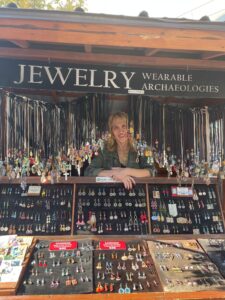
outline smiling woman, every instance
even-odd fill
[[[147,162],[146,157],[143,156],[139,157],[134,145],[133,140],[129,133],[128,122],[128,115],[123,112],[119,112],[110,116],[108,124],[110,136],[103,150],[99,152],[97,156],[93,160],[90,166],[85,170],[85,176],[108,176],[118,181],[122,181],[126,189],[131,189],[135,182],[134,177],[147,177],[151,175],[151,166]]]

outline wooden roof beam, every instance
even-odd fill
[[[20,48],[24,48],[25,49],[30,47],[30,43],[28,41],[20,40],[10,40],[10,42],[20,47]]]
[[[51,91],[51,95],[54,102],[57,103],[59,102],[59,99],[56,91],[54,90],[55,91]]]
[[[86,53],[91,53],[92,51],[92,46],[90,45],[84,45],[84,49]]]
[[[130,55],[131,56],[125,55],[99,54],[97,53],[84,53],[68,51],[55,51],[51,50],[29,49],[18,49],[12,48],[0,47],[0,57],[5,58],[17,59],[36,60],[44,61],[48,63],[49,60],[54,61],[89,64],[88,63],[96,64],[116,65],[144,67],[148,66],[161,67],[169,67],[187,69],[212,69],[225,70],[225,62],[209,60],[193,59],[174,58],[156,57],[138,56]]]
[[[17,40],[20,36],[20,40],[47,43],[52,43],[78,45],[89,45],[102,46],[140,48],[150,49],[151,48],[168,50],[167,49],[194,51],[206,51],[223,52],[225,48],[225,31],[220,31],[201,29],[188,29],[176,28],[142,27],[140,26],[132,27],[125,25],[116,25],[85,23],[55,22],[26,19],[14,19],[0,18],[0,40]]]
[[[225,52],[220,52],[216,53],[212,52],[210,53],[206,53],[202,55],[202,59],[207,60],[212,59],[218,57],[225,56]]]
[[[154,55],[162,49],[146,49],[145,52],[145,56],[153,56]]]

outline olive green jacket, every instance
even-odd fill
[[[85,176],[96,176],[103,170],[109,170],[113,168],[114,167],[121,167],[121,163],[120,163],[117,151],[111,152],[105,149],[101,150],[103,151],[99,150],[98,155],[93,159],[91,163],[86,169],[84,173]],[[144,156],[137,157],[137,152],[133,151],[129,151],[128,156],[128,161],[126,167],[137,169],[148,169],[151,176],[152,173],[153,167],[147,163],[147,158]]]

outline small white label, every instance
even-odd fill
[[[193,234],[200,234],[200,230],[198,228],[194,228],[196,229],[193,229]]]
[[[189,195],[189,191],[188,187],[177,187],[177,195],[181,196],[182,195],[188,196]]]
[[[193,189],[190,187],[180,187],[172,186],[171,188],[172,196],[175,197],[192,197],[193,195]]]
[[[116,180],[115,180],[111,177],[96,177],[96,182],[116,182]]]
[[[128,90],[128,94],[144,94],[144,90]]]
[[[170,216],[175,217],[177,217],[178,213],[177,209],[177,205],[175,204],[168,204],[168,207]]]
[[[34,197],[34,195],[39,196],[41,191],[41,186],[29,186],[29,188],[27,193],[28,197],[29,195],[33,195]]]

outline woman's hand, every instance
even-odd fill
[[[112,177],[114,180],[123,182],[125,188],[129,190],[133,188],[133,184],[134,185],[136,184],[134,178],[128,175],[127,173],[128,173],[126,168],[113,168],[113,173]]]
[[[112,170],[105,170],[100,172],[99,175],[100,176],[109,176],[113,178],[114,180],[119,181],[123,183],[125,188],[128,189],[132,189],[133,187],[136,183],[133,177],[129,175],[130,173],[130,168],[121,168],[117,167],[119,168],[112,168]]]
[[[125,188],[129,190],[133,188],[133,184],[134,185],[136,184],[134,178],[130,176],[126,175],[127,176],[123,176],[117,175],[119,176],[113,175],[112,177],[114,180],[123,182]]]

